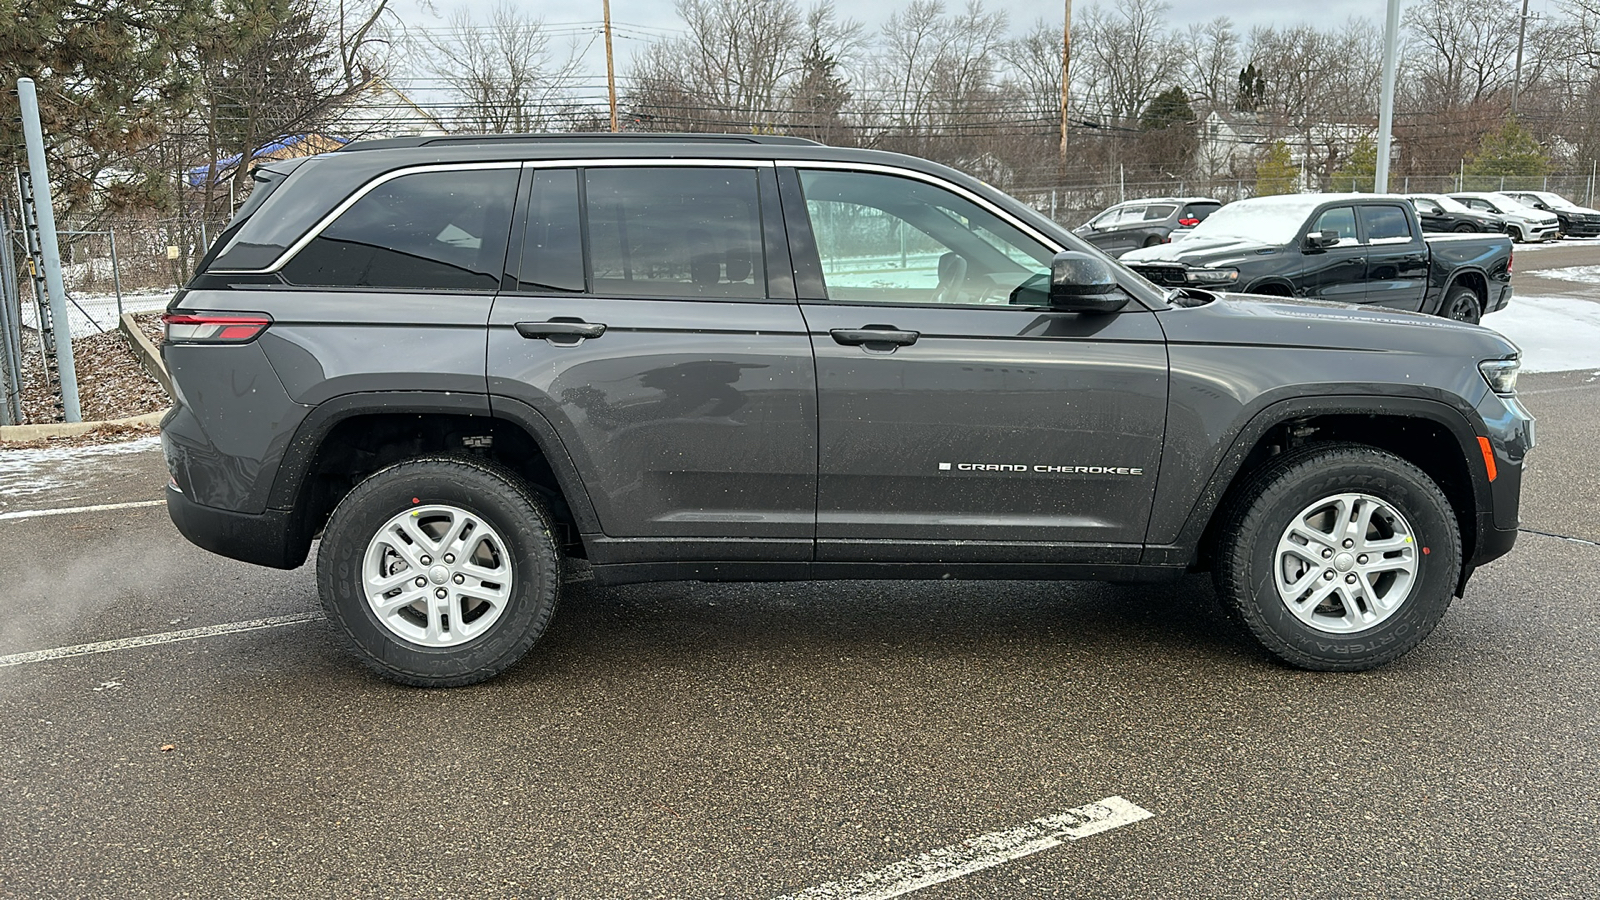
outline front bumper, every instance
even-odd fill
[[[1563,230],[1564,235],[1570,237],[1589,237],[1600,236],[1600,221],[1592,221],[1582,222],[1571,219]]]

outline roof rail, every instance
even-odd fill
[[[625,133],[591,132],[586,133],[462,135],[403,137],[356,141],[344,145],[337,152],[398,148],[416,148],[429,146],[510,143],[560,143],[583,142],[658,143],[735,143],[820,146],[819,142],[791,136],[690,133]]]

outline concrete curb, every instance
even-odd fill
[[[63,437],[80,435],[107,426],[137,426],[158,424],[168,410],[121,419],[72,423],[52,423],[0,426],[0,443],[29,441],[52,437]]]
[[[131,349],[143,368],[163,387],[169,398],[175,396],[174,388],[159,351],[133,319],[133,313],[125,313],[120,317],[118,328],[129,341]]]

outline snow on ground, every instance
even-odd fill
[[[118,303],[115,294],[81,294],[68,290],[68,318],[73,336],[79,337],[117,329]],[[167,288],[123,294],[121,308],[123,312],[140,312],[161,310],[171,299],[177,288]],[[37,310],[32,302],[23,302],[22,307],[22,319],[25,326],[33,329],[37,324]]]
[[[1548,278],[1571,282],[1600,285],[1600,265],[1547,269],[1536,270],[1527,274],[1543,278]]]
[[[1485,316],[1481,323],[1513,341],[1523,351],[1524,372],[1550,372],[1600,368],[1600,303],[1565,297],[1541,297],[1516,295],[1504,310]]]
[[[0,498],[16,498],[39,494],[52,490],[84,483],[92,472],[101,467],[106,457],[139,453],[159,448],[159,437],[150,436],[123,443],[57,448],[8,450],[0,453]]]

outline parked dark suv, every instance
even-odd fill
[[[476,682],[512,666],[546,629],[567,567],[585,561],[598,584],[693,579],[1020,578],[1163,580],[1206,569],[1246,630],[1278,659],[1310,669],[1359,670],[1389,662],[1423,640],[1477,567],[1509,551],[1516,535],[1521,465],[1534,433],[1514,391],[1517,348],[1485,329],[1420,316],[1154,288],[1024,205],[954,170],[913,158],[774,137],[390,139],[262,168],[256,191],[167,310],[164,355],[176,386],[175,408],[163,421],[170,516],[200,547],[261,565],[297,568],[318,536],[317,583],[325,606],[365,663],[396,682],[441,686]]]
[[[1075,234],[1113,257],[1131,250],[1170,242],[1174,231],[1192,229],[1221,207],[1221,203],[1213,198],[1153,198],[1119,203],[1105,210],[1074,230]]]

